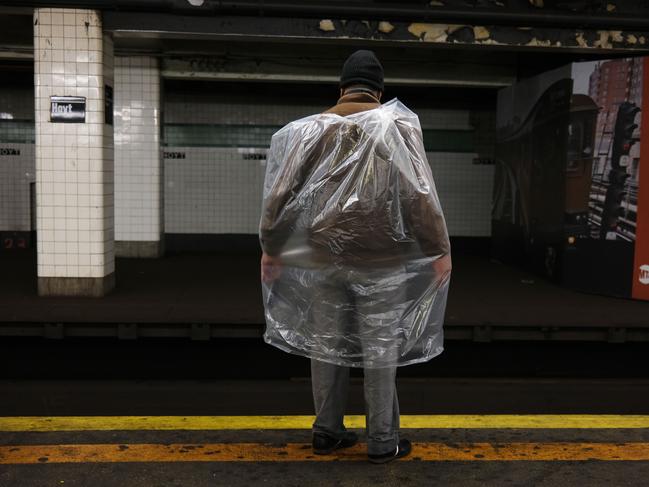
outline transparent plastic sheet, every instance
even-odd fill
[[[266,321],[265,341],[285,351],[345,366],[374,368],[403,365],[427,361],[443,351],[443,321],[450,275],[442,274],[435,262],[450,254],[447,230],[423,143],[418,117],[395,98],[378,108],[343,117],[333,114],[314,115],[290,123],[273,136],[267,162],[260,232],[262,250],[278,260],[273,278],[262,282]]]

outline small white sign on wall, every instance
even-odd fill
[[[85,97],[66,96],[51,96],[51,103],[50,122],[55,123],[85,123],[86,99]]]
[[[237,148],[237,152],[241,155],[242,160],[247,161],[259,161],[262,166],[266,164],[268,149],[262,148]]]

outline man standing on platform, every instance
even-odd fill
[[[410,441],[399,438],[399,408],[395,382],[397,366],[427,361],[443,351],[443,319],[451,268],[450,247],[445,223],[425,153],[419,118],[396,99],[381,106],[380,100],[384,90],[382,65],[372,51],[358,50],[347,59],[342,70],[339,102],[326,112],[292,122],[273,136],[267,164],[260,232],[262,251],[261,269],[267,326],[264,340],[280,349],[310,357],[316,418],[313,428],[313,447],[315,454],[326,454],[356,444],[358,435],[345,429],[344,418],[349,379],[349,367],[363,367],[367,420],[368,456],[372,463],[384,463],[411,453]]]

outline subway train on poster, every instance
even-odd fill
[[[495,256],[504,260],[526,261],[551,276],[560,272],[560,256],[564,246],[578,238],[589,236],[589,207],[598,107],[588,95],[572,94],[572,79],[563,79],[554,83],[542,94],[524,119],[499,128],[492,214],[492,226]]]

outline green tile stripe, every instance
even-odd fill
[[[429,129],[423,129],[423,140],[425,148],[427,152],[456,152],[460,153],[475,152],[474,145],[474,132],[467,130],[451,130]]]
[[[216,125],[194,124],[166,124],[163,128],[163,145],[168,146],[199,147],[245,147],[268,148],[273,134],[283,126],[267,125],[234,125],[220,124]]]
[[[272,135],[282,127],[278,125],[240,125],[218,124],[166,124],[163,128],[163,145],[170,147],[238,147],[269,148]],[[423,133],[425,150],[429,152],[474,152],[474,132],[470,130],[454,130],[424,129]]]
[[[241,147],[268,148],[272,135],[282,127],[277,125],[232,125],[220,124],[216,125],[194,124],[166,124],[164,128],[164,146],[201,147]],[[474,132],[467,130],[453,130],[423,129],[424,147],[430,152],[474,152]],[[34,121],[24,120],[0,120],[0,143],[35,143],[35,126]]]
[[[0,143],[16,143],[31,144],[35,143],[35,122],[32,120],[0,120]]]

